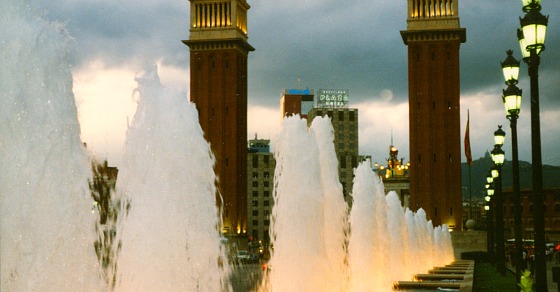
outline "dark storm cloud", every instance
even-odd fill
[[[188,67],[188,49],[179,41],[188,38],[188,22],[189,10],[187,1],[54,1],[50,2],[42,1],[30,1],[40,9],[45,9],[48,19],[66,22],[71,35],[75,39],[72,58],[76,66],[95,59],[100,59],[112,66],[118,66],[124,63],[161,60],[165,63],[172,63],[176,66]]]
[[[262,0],[247,0],[251,7],[249,14],[249,43],[257,49],[249,54],[249,105],[277,109],[281,91],[286,88],[341,88],[350,90],[351,104],[381,101],[388,91],[393,93],[390,103],[395,104],[406,102],[408,94],[407,73],[407,47],[403,42],[399,31],[406,29],[407,1],[355,0],[351,1],[327,0],[286,0],[282,1]],[[75,39],[72,59],[76,68],[89,61],[100,60],[109,66],[137,64],[161,62],[166,65],[182,68],[188,77],[189,51],[180,41],[187,38],[190,13],[188,0],[113,1],[31,0],[31,4],[46,11],[50,20],[66,21],[69,32]],[[500,63],[506,56],[505,50],[514,49],[516,58],[521,58],[516,32],[522,12],[520,1],[459,0],[460,25],[467,30],[467,41],[460,47],[461,65],[462,131],[466,120],[466,106],[470,107],[471,116],[477,117],[479,123],[473,122],[471,132],[473,144],[483,142],[487,130],[490,144],[493,130],[484,129],[490,124],[507,124],[501,101],[501,93],[504,86]],[[543,120],[542,127],[552,133],[543,133],[543,159],[560,165],[560,157],[555,149],[560,143],[558,122],[554,120],[560,113],[560,1],[544,0],[542,13],[550,16],[546,44],[539,73],[541,104]],[[524,94],[520,123],[521,158],[530,157],[529,112],[529,83],[526,65],[522,63],[519,86]],[[479,152],[472,155],[483,155],[484,145],[472,145]],[[403,144],[399,147],[405,150],[409,146]]]
[[[257,49],[250,57],[259,67],[258,72],[250,71],[253,76],[249,85],[258,92],[257,96],[270,98],[272,100],[258,101],[268,105],[277,104],[280,91],[284,88],[292,87],[331,88],[345,88],[350,90],[353,102],[371,98],[382,90],[388,88],[404,94],[406,90],[394,80],[406,81],[406,63],[401,60],[406,59],[406,49],[400,37],[399,30],[406,28],[406,21],[397,22],[392,15],[407,5],[383,4],[376,4],[371,1],[354,1],[350,6],[347,2],[334,1],[324,5],[324,1],[316,1],[303,5],[281,2],[259,1],[252,5],[252,17],[250,23],[250,41]],[[270,84],[265,79],[274,79],[280,82]],[[301,77],[301,85],[296,82]]]

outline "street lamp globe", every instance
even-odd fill
[[[487,184],[489,185],[493,183],[493,178],[491,172],[486,176]]]
[[[484,208],[487,212],[488,211],[490,210],[490,206],[486,205],[485,204]]]
[[[497,144],[492,151],[491,153],[492,159],[494,162],[496,166],[500,167],[503,165],[505,158],[505,153]],[[495,179],[496,176],[493,175]]]
[[[491,199],[491,197],[489,196],[485,196],[485,199],[488,203]]]
[[[525,44],[525,47],[520,49],[529,51],[534,50],[537,55],[545,48],[544,45],[546,35],[546,31],[548,22],[548,16],[545,16],[540,13],[539,9],[532,9],[522,18],[520,18],[520,22],[523,36]]]
[[[518,88],[515,84],[509,84],[507,89],[503,90],[503,95],[502,97],[506,112],[506,116],[509,118],[514,117],[512,118],[516,118],[519,116],[521,103],[522,99],[522,90]]]
[[[519,61],[513,57],[513,50],[509,50],[506,52],[508,56],[506,58],[501,64],[506,84],[517,84],[520,68],[520,61]]]
[[[497,126],[499,127],[494,133],[494,137],[495,145],[499,146],[500,148],[503,144],[505,139],[505,135],[506,135],[505,131],[503,130],[501,125]]]
[[[487,193],[489,197],[492,197],[494,194],[494,190],[493,186],[491,186],[487,189]]]
[[[496,164],[492,166],[491,171],[492,176],[494,179],[498,178],[499,174],[499,169],[497,165]]]

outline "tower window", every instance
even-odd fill
[[[433,162],[437,162],[437,155],[435,154],[433,154]]]
[[[453,216],[453,210],[454,209],[450,208],[450,216]]]

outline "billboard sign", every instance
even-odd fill
[[[344,89],[320,89],[317,93],[317,108],[341,108],[347,106],[348,101],[349,99],[348,94],[348,90]]]

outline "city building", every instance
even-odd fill
[[[544,201],[544,217],[545,241],[552,242],[560,243],[560,188],[552,188],[550,189],[543,189]],[[520,192],[521,199],[522,237],[524,239],[534,239],[534,213],[532,189],[521,189]],[[504,200],[503,211],[504,209],[504,232],[506,237],[510,238],[514,238],[514,214],[513,191],[511,188],[503,190]]]
[[[247,176],[248,180],[247,189],[248,229],[249,241],[254,242],[260,242],[266,247],[270,241],[269,235],[270,221],[270,217],[274,201],[273,191],[274,185],[274,176],[276,163],[274,157],[269,148],[270,140],[256,138],[249,141],[247,160]]]
[[[374,164],[374,171],[382,178],[384,186],[385,192],[393,191],[397,193],[403,207],[410,207],[410,175],[409,177],[410,169],[410,163],[405,164],[403,158],[398,159],[398,149],[392,145],[389,148],[389,157],[386,161],[386,165],[381,165],[376,162]]]
[[[428,218],[436,225],[447,224],[451,230],[462,230],[461,165],[460,93],[459,62],[459,52],[460,44],[466,41],[466,29],[460,28],[458,6],[458,0],[408,0],[407,30],[401,31],[401,36],[408,49],[409,130],[410,156],[411,169],[410,178],[411,209],[415,211],[421,207],[425,210]]]
[[[314,104],[314,90],[306,89],[285,89],[282,93],[280,101],[281,112],[282,116],[281,115],[282,120],[285,116],[290,116],[298,114],[303,118],[307,118],[307,113],[313,108]]]
[[[247,211],[246,206],[247,174],[247,65],[248,53],[255,49],[248,43],[247,28],[247,13],[250,7],[245,0],[190,0],[190,39],[182,42],[190,48],[190,99],[196,106],[199,116],[199,121],[206,139],[210,144],[215,157],[215,171],[218,177],[218,190],[223,199],[222,210],[223,225],[221,230],[228,236],[245,234],[246,230]]]

